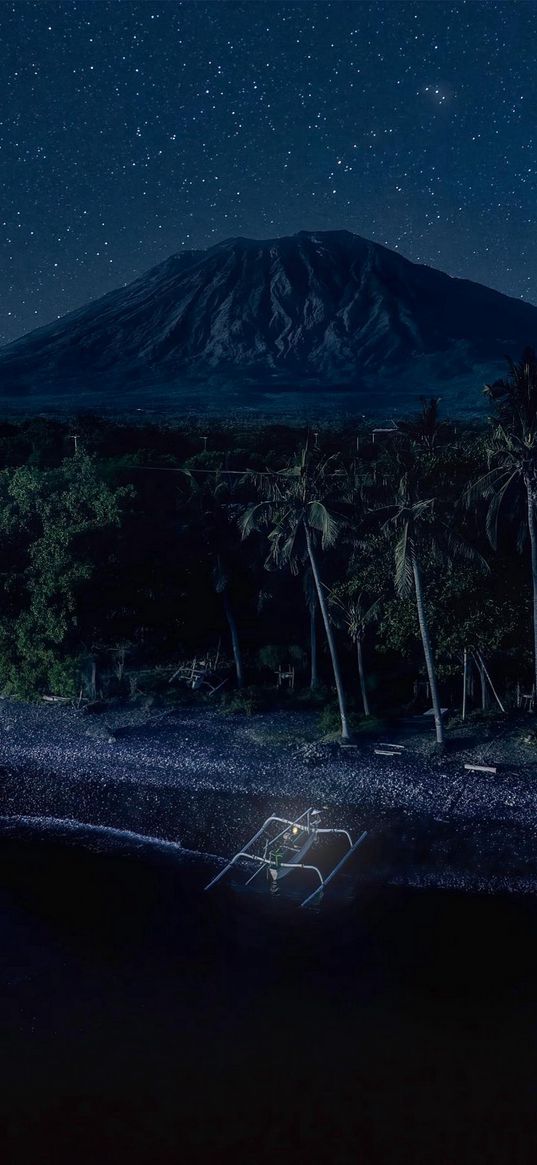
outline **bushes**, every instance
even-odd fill
[[[254,685],[240,689],[237,689],[227,693],[222,696],[221,703],[222,710],[227,714],[242,714],[248,716],[267,710],[269,703],[266,691]]]
[[[456,713],[446,718],[446,725],[449,729],[475,725],[483,725],[506,724],[506,715],[495,706],[486,710],[474,709],[468,711],[464,720],[461,713]]]
[[[338,705],[334,703],[327,703],[321,711],[318,722],[319,728],[323,735],[341,735],[341,723]],[[383,720],[374,716],[365,717],[356,712],[351,712],[348,717],[349,727],[354,734],[373,733],[380,731],[384,724]]]
[[[330,699],[330,691],[325,685],[319,685],[313,689],[306,687],[299,687],[292,691],[287,691],[283,693],[286,703],[290,706],[299,710],[322,710]]]
[[[80,671],[77,659],[56,659],[51,651],[40,650],[36,649],[33,657],[25,656],[15,661],[5,656],[0,659],[0,692],[1,696],[30,700],[37,698],[42,694],[50,694],[73,699],[78,694],[80,683]]]
[[[279,667],[285,668],[289,665],[299,671],[304,671],[307,663],[307,657],[306,653],[299,645],[291,644],[289,646],[269,644],[263,647],[259,650],[258,657],[261,667],[273,671],[277,671]]]
[[[320,714],[318,723],[320,731],[324,735],[341,735],[341,720],[338,705],[334,703],[327,703],[323,708]],[[359,722],[359,718],[356,714],[351,712],[348,716],[350,731],[354,731]]]
[[[200,424],[136,428],[87,417],[76,422],[82,444],[73,458],[69,427],[43,420],[4,425],[0,440],[0,692],[25,698],[46,693],[70,695],[77,690],[74,659],[85,656],[98,655],[98,689],[105,697],[156,692],[165,701],[204,703],[204,693],[167,685],[179,659],[211,653],[229,668],[231,645],[222,594],[214,585],[214,555],[224,562],[249,688],[217,694],[207,704],[248,716],[273,708],[320,711],[321,731],[339,733],[338,715],[330,688],[309,691],[310,615],[302,572],[265,572],[265,541],[242,542],[238,533],[237,516],[255,498],[251,479],[235,474],[231,485],[223,477],[218,491],[194,486],[186,474],[139,471],[141,466],[176,469],[181,464],[193,470],[246,470],[283,465],[301,437],[299,429],[282,426],[211,424],[208,450],[203,452]],[[517,557],[509,537],[491,559],[492,572],[482,588],[479,573],[467,564],[446,571],[431,554],[423,557],[431,627],[446,704],[459,701],[462,650],[475,639],[501,675],[501,688],[531,674],[531,597],[527,556]],[[376,707],[405,710],[416,674],[423,671],[414,603],[396,599],[393,589],[393,547],[384,534],[365,531],[363,543],[345,519],[338,542],[326,560],[326,588],[355,600],[363,593],[383,597],[374,632],[367,630],[364,650],[368,689],[374,691]],[[475,432],[469,430],[467,442],[443,448],[441,487],[447,500],[460,495],[481,465]],[[391,483],[392,467],[386,448],[361,442],[358,469],[383,488]],[[356,649],[333,608],[344,686],[357,694]],[[327,454],[349,447],[347,425],[341,433],[330,426],[320,435]],[[321,618],[317,619],[318,665],[323,679],[333,683]],[[295,668],[295,688],[275,687],[275,672]],[[468,535],[484,548],[472,515],[465,516]],[[90,664],[86,664],[86,695],[95,695]],[[353,714],[353,731],[364,731],[368,722]],[[87,456],[83,448],[98,450],[99,460]],[[352,710],[362,710],[357,695]]]
[[[0,686],[5,694],[26,698],[47,693],[73,697],[77,690],[80,669],[76,658],[81,652],[79,613],[80,596],[101,564],[99,535],[119,525],[121,504],[127,490],[109,488],[100,475],[93,459],[81,452],[76,457],[66,458],[59,467],[40,470],[31,464],[0,473],[0,526],[2,530],[2,625],[0,633]]]
[[[223,693],[220,699],[220,705],[225,712],[234,713],[242,713],[249,716],[278,709],[290,711],[315,711],[322,710],[321,715],[327,713],[327,708],[333,711],[335,719],[340,723],[336,704],[327,703],[330,699],[329,689],[322,687],[313,691],[308,688],[286,689],[275,686],[265,687],[258,685],[251,685],[241,689],[234,689]]]

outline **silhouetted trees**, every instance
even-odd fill
[[[374,440],[368,426],[319,426],[314,446],[299,426],[226,425],[135,426],[84,416],[66,425],[41,418],[0,424],[0,692],[28,697],[46,692],[73,695],[83,676],[96,692],[99,672],[108,666],[116,691],[127,691],[133,671],[153,672],[217,647],[230,655],[236,687],[270,682],[269,658],[296,660],[298,683],[312,702],[335,697],[343,740],[351,736],[353,715],[416,704],[412,692],[420,675],[427,677],[438,743],[443,742],[442,703],[451,707],[460,695],[463,656],[484,660],[503,690],[537,675],[537,361],[529,349],[504,379],[486,389],[492,405],[491,422],[460,424],[442,420],[436,398],[423,401],[421,411]],[[266,567],[273,571],[268,602]]]

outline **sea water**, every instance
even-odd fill
[[[0,1097],[3,1162],[55,1163],[279,1161],[423,1165],[536,1162],[537,1158],[537,943],[537,904],[533,898],[482,897],[389,888],[311,912],[299,910],[292,897],[273,895],[260,878],[251,896],[228,889],[202,890],[215,865],[130,838],[80,843],[75,833],[68,839],[11,836],[2,840],[2,1085]]]

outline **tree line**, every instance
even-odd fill
[[[437,398],[422,400],[417,414],[380,431],[363,424],[301,429],[292,425],[182,423],[174,426],[136,426],[85,415],[67,425],[43,418],[0,424],[0,525],[1,531],[0,692],[26,698],[46,694],[73,695],[106,658],[122,691],[131,672],[156,670],[219,644],[229,653],[237,688],[274,683],[274,661],[294,658],[305,690],[336,697],[343,739],[350,737],[352,714],[409,706],[425,684],[439,745],[445,739],[442,706],[460,702],[462,664],[472,660],[484,707],[488,693],[537,683],[537,357],[529,348],[501,380],[486,388],[491,410],[487,424],[443,418]]]

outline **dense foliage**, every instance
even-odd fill
[[[233,688],[244,687],[251,705],[279,682],[281,697],[329,702],[338,695],[343,731],[349,710],[366,714],[428,705],[438,683],[440,704],[461,706],[463,652],[469,661],[469,702],[487,704],[492,690],[483,677],[482,662],[503,698],[511,698],[518,680],[527,691],[533,682],[531,540],[523,510],[516,507],[515,478],[533,482],[529,453],[512,432],[506,389],[498,397],[502,416],[486,425],[461,425],[439,418],[437,402],[424,402],[422,413],[388,433],[349,425],[307,431],[291,425],[229,424],[133,425],[85,415],[68,424],[42,418],[0,424],[0,691],[24,697],[48,694],[70,697],[133,692],[166,682],[182,662],[211,655],[214,674],[229,705]],[[285,689],[293,671],[294,697]],[[500,501],[491,501],[509,480]]]

